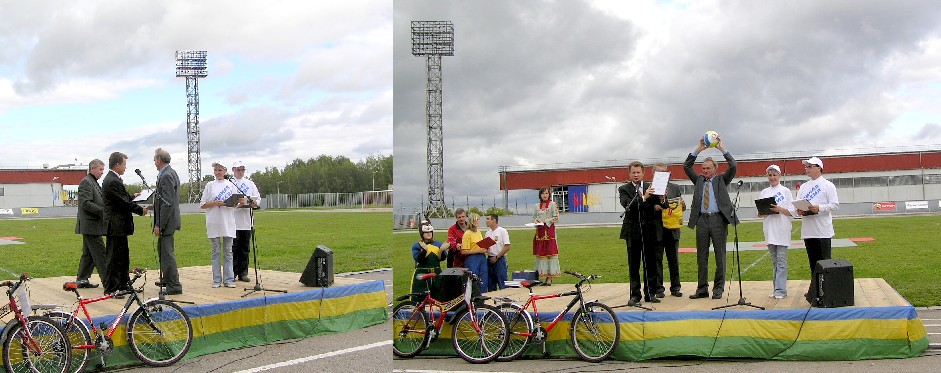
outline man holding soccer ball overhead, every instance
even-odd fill
[[[726,245],[729,223],[735,224],[732,213],[733,207],[728,191],[728,186],[736,175],[737,165],[736,161],[725,148],[721,137],[713,131],[708,131],[705,136],[700,138],[698,146],[684,161],[684,171],[694,185],[693,203],[689,206],[690,212],[688,227],[696,229],[698,284],[696,291],[688,298],[696,299],[709,297],[708,286],[708,264],[710,239],[714,249],[716,261],[712,299],[721,299],[724,292],[726,269]],[[729,165],[724,173],[717,175],[717,163],[710,157],[705,158],[702,164],[702,174],[696,174],[693,167],[698,154],[710,147],[714,147],[720,151]]]

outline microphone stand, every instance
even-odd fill
[[[746,306],[765,310],[765,307],[758,306],[746,301],[743,295],[741,272],[741,266],[739,254],[739,240],[737,228],[738,223],[737,214],[741,184],[738,184],[736,192],[736,196],[733,204],[732,219],[734,234],[734,242],[736,258],[736,262],[738,275],[738,280],[740,297],[737,303],[711,308],[715,310],[738,306]]]
[[[244,290],[249,292],[244,294],[243,293],[242,298],[246,297],[258,291],[264,291],[284,293],[289,293],[285,290],[271,289],[267,289],[262,286],[258,272],[257,255],[257,248],[255,240],[255,234],[253,213],[254,209],[253,205],[254,201],[251,196],[240,188],[240,187],[231,177],[225,177],[229,182],[233,184],[238,191],[247,198],[250,203],[248,204],[251,225],[250,229],[253,257],[253,265],[255,276],[255,285],[251,288],[244,288]]]
[[[641,265],[643,269],[644,283],[646,287],[650,284],[646,281],[647,273],[646,264],[644,258],[644,245],[641,217],[641,202],[638,202],[637,213],[638,211],[638,228],[642,242],[640,254]],[[642,306],[640,302],[633,304],[629,301],[627,304],[610,307],[613,309],[625,307],[632,307],[650,311],[654,310],[651,308]],[[635,194],[632,198],[631,201],[624,206],[624,211],[621,215],[623,218],[629,211],[629,207],[640,197],[640,192],[635,188]],[[630,242],[631,237],[628,237],[628,242]],[[630,259],[630,251],[627,252]],[[631,184],[632,188],[634,186],[632,182]],[[649,294],[649,286],[647,289]]]

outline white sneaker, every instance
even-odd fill
[[[220,288],[222,285],[218,283],[214,283],[210,286],[213,288]]]
[[[776,299],[782,299],[786,296],[782,295],[774,295],[773,297]]]
[[[233,283],[229,283],[224,285],[227,288],[234,288],[237,286]]]

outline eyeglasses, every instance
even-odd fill
[[[815,167],[819,167],[820,166],[813,164],[809,164],[811,165],[805,165],[804,168],[807,169]]]

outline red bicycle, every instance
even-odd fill
[[[25,272],[17,282],[7,281],[1,282],[0,286],[9,288],[6,292],[9,300],[8,304],[0,308],[0,318],[12,313],[15,317],[5,325],[3,332],[3,361],[7,372],[50,372],[61,373],[68,372],[70,367],[71,351],[68,338],[56,322],[47,317],[38,315],[30,315],[32,308],[29,304],[28,294],[24,282],[30,279]]]
[[[557,325],[567,313],[577,305],[579,306],[572,318],[570,332],[574,349],[583,360],[591,362],[599,362],[608,358],[614,350],[619,341],[620,335],[619,321],[610,307],[597,301],[585,301],[583,295],[583,285],[600,276],[594,275],[586,276],[576,272],[565,271],[565,273],[580,278],[573,291],[553,294],[537,295],[533,293],[532,287],[538,285],[540,281],[522,281],[521,285],[529,290],[529,297],[523,306],[517,305],[513,299],[505,297],[494,298],[498,302],[503,302],[498,307],[508,321],[509,339],[508,345],[497,361],[510,361],[522,355],[528,345],[533,342],[543,343],[544,348],[548,333]],[[536,304],[537,300],[565,297],[574,296],[567,306],[546,327],[542,326]],[[526,311],[532,307],[534,318]]]
[[[473,297],[473,282],[479,278],[467,270],[464,295],[447,302],[442,302],[433,298],[428,290],[421,294],[407,294],[395,300],[404,301],[393,308],[393,351],[396,356],[409,358],[417,355],[438,338],[449,312],[454,316],[447,321],[452,325],[452,342],[456,351],[462,358],[471,363],[487,363],[497,358],[506,346],[508,341],[506,322],[502,315],[495,307],[482,304],[488,297],[481,296]],[[435,273],[417,275],[416,280],[427,281],[435,277]],[[414,296],[425,296],[421,302],[407,301]]]
[[[133,312],[127,322],[126,333],[128,344],[137,357],[146,364],[154,366],[168,366],[180,360],[190,348],[193,338],[193,329],[190,319],[183,309],[170,301],[158,299],[141,300],[133,285],[146,271],[136,267],[125,289],[98,297],[87,299],[80,296],[78,282],[68,282],[63,285],[63,290],[75,293],[77,306],[73,312],[51,311],[47,315],[64,329],[70,340],[72,348],[72,372],[82,372],[90,359],[90,350],[98,350],[103,366],[105,356],[113,350],[114,344],[112,337],[133,304],[137,304],[138,308]],[[104,322],[99,328],[95,326],[86,306],[89,304],[114,298],[122,295],[129,296],[122,310],[106,329]],[[83,311],[87,324],[79,317],[79,311]]]

